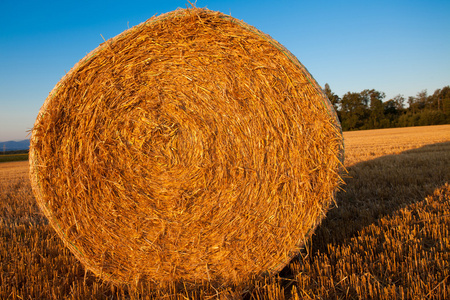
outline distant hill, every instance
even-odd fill
[[[28,150],[30,145],[30,140],[28,139],[24,140],[18,141],[12,141],[0,142],[0,153],[2,153],[6,151],[7,151]]]

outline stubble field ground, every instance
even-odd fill
[[[82,266],[64,246],[39,210],[32,194],[28,173],[28,162],[8,162],[0,164],[0,299],[212,299],[216,298],[271,299],[450,299],[450,198],[450,125],[436,126],[345,132],[345,166],[349,173],[344,176],[346,183],[337,194],[336,203],[299,256],[276,277],[257,279],[248,283],[249,288],[245,291],[231,288],[216,291],[206,283],[200,286],[173,286],[163,290],[151,290],[144,284],[134,287],[116,287],[103,282],[84,270]]]

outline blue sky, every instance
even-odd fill
[[[198,0],[195,6],[220,11],[242,20],[270,35],[291,51],[306,67],[322,87],[328,82],[333,91],[340,96],[349,91],[359,92],[365,89],[374,89],[385,92],[387,100],[398,94],[413,96],[425,89],[431,94],[437,89],[450,84],[450,0],[370,1],[311,0],[245,1],[218,1]],[[187,1],[164,0],[156,1],[95,1],[32,1],[0,0],[0,141],[24,139],[33,125],[38,112],[49,92],[65,73],[77,62],[103,42],[103,37],[109,39],[155,15],[186,7]]]

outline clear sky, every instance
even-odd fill
[[[347,92],[359,92],[365,89],[375,89],[386,93],[386,101],[399,93],[408,98],[426,89],[430,95],[437,89],[450,84],[450,0],[379,0],[375,1],[307,0],[280,0],[274,1],[234,0],[230,1],[198,0],[195,6],[223,12],[252,25],[270,35],[286,47],[301,61],[322,87],[327,83],[335,93],[341,96]],[[73,65],[103,42],[103,37],[109,39],[155,15],[186,7],[189,1],[181,0],[135,1],[131,0],[111,1],[54,1],[0,0],[0,141],[25,139],[33,125],[39,109],[52,88]]]

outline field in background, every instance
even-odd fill
[[[143,284],[135,288],[114,287],[97,279],[90,273],[85,271],[81,265],[63,245],[36,206],[29,182],[27,162],[0,163],[0,299],[125,299],[129,298],[152,299],[185,299],[189,298],[208,299],[232,297],[252,299],[450,299],[450,199],[450,125],[437,126],[375,130],[344,133],[346,150],[345,165],[348,171],[342,191],[338,192],[335,207],[328,212],[327,217],[317,230],[298,259],[294,260],[276,277],[255,280],[249,283],[250,288],[246,290],[235,289],[217,290],[207,285],[194,287],[181,284],[162,290],[151,290]]]
[[[418,148],[427,145],[441,143],[450,141],[450,125],[440,125],[438,126],[431,126],[399,128],[380,129],[374,130],[356,131],[344,132],[344,140],[346,157],[345,162],[347,168],[357,163],[374,159],[381,156],[388,155],[399,154],[404,151]]]
[[[0,154],[0,163],[4,162],[21,161],[27,161],[28,159],[28,153],[18,153],[14,154]]]

